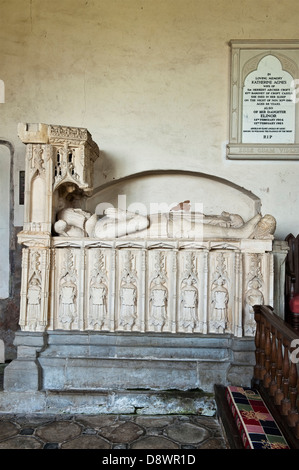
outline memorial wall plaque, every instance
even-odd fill
[[[236,40],[230,42],[231,50],[231,77],[229,142],[227,146],[227,159],[299,159],[299,133],[298,124],[299,120],[298,89],[299,41],[253,41],[240,41]]]
[[[295,139],[295,104],[292,94],[292,85],[293,77],[287,72],[283,70],[280,62],[274,55],[269,55],[261,59],[257,69],[249,74],[246,78],[243,89],[243,106],[242,143],[268,143],[266,142],[285,144],[294,143]]]

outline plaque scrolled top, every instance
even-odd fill
[[[299,117],[297,104],[297,83],[299,59],[299,43],[279,42],[266,43],[253,41],[251,47],[249,42],[231,41],[231,98],[230,121],[230,138],[227,147],[227,158],[232,159],[281,160],[299,160],[299,138],[296,127],[296,123]]]

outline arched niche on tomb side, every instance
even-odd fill
[[[239,213],[246,221],[261,211],[261,200],[250,191],[226,179],[199,172],[179,170],[154,170],[137,173],[112,181],[94,189],[92,195],[86,199],[86,210],[97,213],[101,216],[101,208],[114,207],[129,210],[136,208],[145,215],[157,212],[167,212],[168,209],[181,202],[189,200],[191,205],[191,211],[201,211],[207,214],[216,214],[226,211],[233,213]]]

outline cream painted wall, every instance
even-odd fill
[[[250,190],[262,200],[262,211],[273,214],[278,221],[277,238],[283,238],[291,231],[295,234],[299,233],[299,207],[298,162],[227,161],[225,155],[229,121],[229,39],[298,39],[299,4],[297,0],[284,0],[280,2],[269,0],[20,0],[0,0],[0,78],[5,82],[5,103],[0,104],[0,139],[9,140],[14,145],[16,158],[14,164],[16,185],[19,170],[23,169],[24,147],[19,141],[16,130],[18,122],[40,122],[87,127],[103,152],[104,159],[97,177],[96,185],[135,172],[156,169],[182,169],[209,173],[229,180]],[[22,225],[23,208],[18,205],[18,195],[15,191],[15,225]]]

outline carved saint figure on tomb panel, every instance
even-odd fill
[[[214,282],[215,286],[212,290],[211,295],[211,300],[213,308],[213,317],[211,322],[218,333],[223,333],[225,330],[227,322],[227,306],[229,298],[227,289],[224,285],[225,281],[221,276]]]
[[[256,305],[260,305],[264,303],[263,293],[259,290],[261,287],[261,282],[256,278],[249,283],[249,289],[246,293],[246,301],[249,306],[249,309],[250,313],[253,313],[253,306]]]
[[[151,307],[151,312],[150,323],[154,328],[155,331],[162,331],[164,325],[166,321],[167,315],[167,302],[168,292],[166,286],[163,285],[163,279],[158,275],[156,279],[154,279],[153,284],[151,291],[150,297]]]
[[[76,271],[74,265],[73,255],[71,250],[67,249],[66,251],[62,273],[60,280],[59,302],[59,306],[58,319],[62,324],[65,329],[70,329],[72,324],[76,318],[77,310],[76,306],[77,296],[77,278]]]
[[[97,325],[101,329],[104,325],[107,318],[107,309],[106,305],[107,295],[107,288],[103,281],[103,277],[99,273],[91,284],[90,289],[90,308],[88,318],[88,327],[95,329]]]
[[[136,309],[137,291],[136,287],[132,282],[130,274],[128,273],[120,289],[120,304],[119,327],[120,327],[126,330],[132,330],[136,320]]]
[[[245,293],[244,318],[244,334],[247,335],[252,336],[255,334],[256,326],[253,307],[255,305],[260,305],[264,304],[264,296],[262,291],[264,284],[262,270],[262,262],[263,260],[260,254],[255,253],[250,256],[250,270],[247,277],[247,288]]]
[[[70,328],[70,327],[73,322],[75,318],[76,312],[76,306],[75,302],[77,294],[77,289],[75,284],[72,280],[72,276],[68,273],[67,273],[64,278],[61,284],[60,291],[60,300],[59,319],[61,323],[65,324],[66,328]]]
[[[197,321],[196,309],[198,300],[198,293],[197,289],[193,284],[193,280],[190,275],[185,281],[185,285],[182,289],[181,300],[181,311],[180,326],[187,332],[193,332],[196,325]]]
[[[262,291],[261,293],[262,282],[259,278],[255,277],[247,284],[249,288],[246,293],[245,296],[246,305],[245,310],[245,319],[244,323],[245,327],[245,332],[244,330],[245,335],[254,335],[256,328],[256,323],[254,318],[254,314],[253,305],[264,305],[264,297]]]
[[[35,331],[38,323],[40,313],[41,293],[41,287],[39,279],[37,277],[33,277],[30,282],[27,293],[27,325],[29,329]]]

